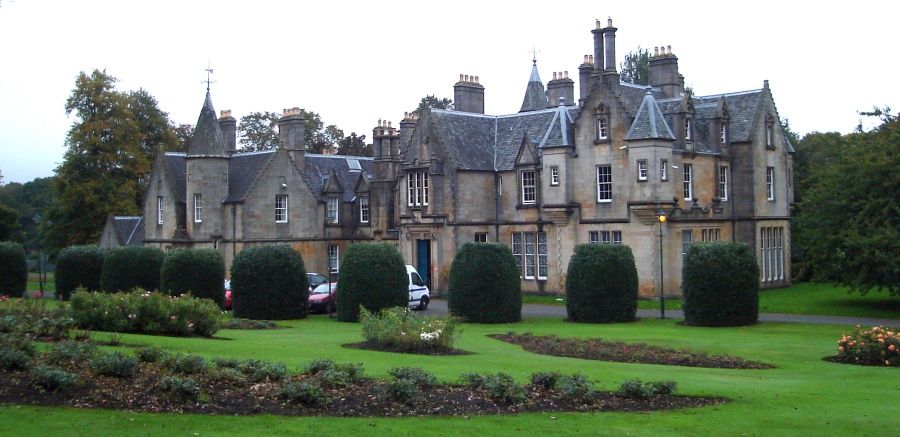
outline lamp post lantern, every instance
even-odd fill
[[[665,319],[665,307],[664,284],[663,245],[663,239],[662,226],[666,221],[666,215],[660,208],[657,215],[659,226],[659,258],[660,264],[659,268],[660,280],[659,286],[660,310],[660,319]]]

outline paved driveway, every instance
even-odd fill
[[[900,327],[900,320],[856,317],[836,316],[804,315],[769,313],[761,313],[758,321],[767,322],[789,322],[818,324],[884,326]],[[522,313],[523,318],[540,317],[558,318],[562,319],[566,318],[565,306],[533,304],[523,304]],[[430,302],[428,310],[422,313],[429,315],[444,315],[448,313],[447,303],[446,299],[435,299]],[[659,318],[659,310],[638,310],[636,315],[640,318]],[[683,319],[684,315],[681,310],[666,310],[666,318]]]

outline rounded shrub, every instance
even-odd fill
[[[490,243],[466,243],[457,252],[451,265],[449,281],[448,304],[450,313],[469,322],[482,323],[500,323],[517,322],[521,320],[522,299],[519,272],[514,258],[510,250],[506,245]]]
[[[23,248],[20,244],[12,242],[0,242],[0,295],[6,295],[12,297],[22,297],[26,289],[27,281],[27,267],[25,253]]]
[[[629,246],[620,245],[581,244],[577,246],[568,266],[566,282],[566,307],[568,318],[572,322],[597,323],[629,322],[634,320],[637,308],[638,276],[633,255]]]
[[[683,308],[686,324],[697,326],[741,326],[755,323],[758,318],[758,266],[753,252],[749,246],[741,243],[695,243],[689,249],[684,260],[683,273]]]
[[[176,249],[166,254],[161,269],[160,288],[162,292],[176,296],[190,292],[193,297],[210,299],[217,303],[220,307],[224,305],[224,281],[225,271],[224,260],[218,251],[211,249]]]
[[[371,313],[377,313],[383,309],[398,306],[406,307],[408,303],[408,280],[404,261],[395,247],[381,243],[357,243],[349,246],[341,265],[340,278],[336,291],[337,317],[338,321],[355,322],[359,321],[361,306]]]
[[[102,272],[104,261],[104,251],[98,247],[85,245],[86,246],[72,246],[62,249],[57,257],[55,277],[56,294],[64,300],[69,300],[73,291],[81,286],[88,291],[96,291],[100,290]]]
[[[303,260],[299,254],[290,247],[284,246],[269,245],[247,248],[238,253],[233,262],[231,270],[232,301],[234,317],[258,320],[279,320],[303,318],[307,315],[308,291],[309,287]]]
[[[131,246],[123,246],[112,249],[106,253],[101,276],[101,289],[108,292],[127,291],[137,287],[146,290],[158,290],[159,286],[161,266],[165,255],[161,249],[153,247]]]

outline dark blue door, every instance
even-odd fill
[[[416,268],[421,277],[428,286],[431,287],[430,266],[430,240],[425,239],[417,240],[416,251]]]

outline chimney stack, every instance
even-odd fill
[[[601,25],[600,20],[596,20],[596,27],[592,32],[594,39],[594,47],[593,62],[594,70],[601,73],[604,69],[604,30]]]
[[[574,81],[568,77],[568,71],[562,72],[554,72],[553,75],[554,79],[547,83],[547,88],[548,102],[547,107],[553,107],[558,106],[561,102],[567,106],[575,104],[574,97]]]
[[[612,26],[612,18],[609,18],[607,27],[601,30],[604,38],[605,54],[605,59],[604,63],[606,71],[616,72],[617,70],[616,64],[615,41],[615,33],[618,29]]]
[[[225,149],[228,156],[230,156],[236,153],[236,119],[231,114],[231,110],[221,110],[218,122],[224,138],[225,140]]]
[[[584,55],[584,62],[579,67],[579,99],[581,100],[586,99],[590,91],[590,76],[594,68],[593,63],[593,55]]]
[[[454,84],[454,108],[458,111],[484,114],[484,88],[479,82],[479,76],[460,74],[460,81]]]
[[[649,61],[649,86],[660,88],[666,97],[675,97],[681,95],[684,91],[684,79],[678,70],[678,58],[671,51],[671,45],[654,48],[654,54]]]
[[[281,143],[280,147],[288,151],[299,170],[303,171],[305,167],[305,153],[306,149],[305,142],[305,120],[302,115],[300,108],[296,107],[283,110],[283,116],[278,120],[279,138]]]

